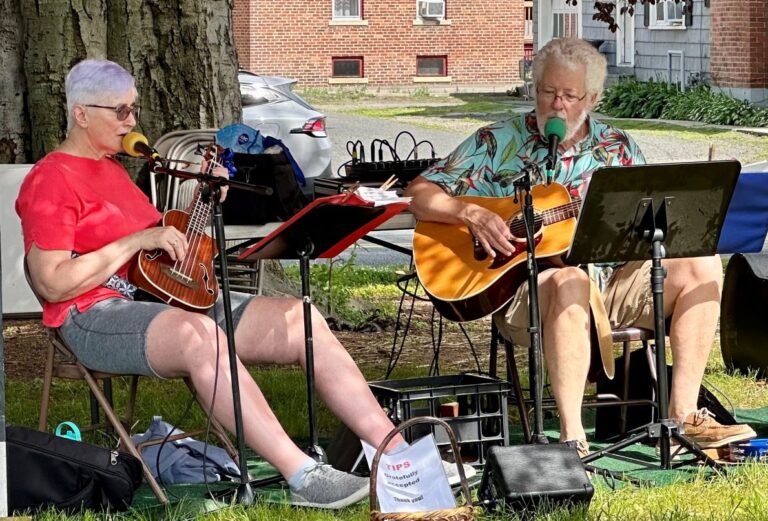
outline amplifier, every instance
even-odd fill
[[[491,501],[491,506],[500,501],[513,511],[534,511],[542,505],[562,505],[566,506],[588,505],[594,492],[584,467],[575,449],[559,443],[551,444],[508,446],[494,446],[489,449],[479,494],[482,499]]]
[[[345,179],[353,181],[368,182],[377,182],[382,183],[388,180],[392,175],[396,176],[401,183],[407,184],[430,166],[439,160],[438,158],[430,158],[428,159],[398,160],[388,161],[362,162],[348,163],[345,167]]]

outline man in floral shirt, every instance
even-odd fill
[[[413,196],[411,211],[421,220],[466,225],[478,243],[492,257],[514,253],[509,226],[500,216],[484,207],[453,197],[459,195],[501,197],[514,195],[513,181],[517,173],[534,162],[543,171],[549,147],[544,130],[549,118],[563,118],[566,130],[558,150],[560,158],[553,173],[554,182],[564,184],[572,196],[583,196],[593,171],[601,166],[642,164],[646,161],[636,144],[626,133],[599,122],[588,115],[602,95],[607,63],[591,44],[577,39],[555,39],[542,48],[532,64],[536,98],[535,110],[479,129],[446,157],[428,169],[410,185],[405,195]],[[716,256],[707,258],[665,259],[664,313],[672,321],[669,333],[674,365],[668,414],[682,425],[685,435],[703,448],[714,448],[756,436],[748,425],[721,425],[697,404],[698,393],[717,326],[722,282],[722,261]],[[585,270],[562,264],[540,272],[538,282],[544,356],[560,416],[560,440],[576,448],[583,457],[590,452],[580,414],[584,390],[590,367],[590,282]],[[611,326],[653,328],[653,309],[649,275],[650,261],[626,262],[614,271],[602,296]],[[518,345],[530,345],[527,283],[520,286],[509,303],[493,316],[503,336]],[[534,184],[543,183],[542,174],[534,170]]]

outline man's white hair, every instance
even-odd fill
[[[534,86],[538,85],[547,66],[552,63],[571,68],[581,65],[585,66],[585,86],[587,94],[596,94],[596,102],[602,95],[607,74],[607,62],[604,56],[591,44],[581,39],[573,38],[562,38],[549,41],[535,56],[532,70]]]
[[[108,60],[100,60],[88,59],[79,62],[70,70],[66,77],[65,86],[67,105],[67,131],[71,130],[75,124],[73,113],[74,105],[101,104],[109,103],[110,98],[124,94],[133,89],[135,92],[135,81],[131,74],[118,64]]]

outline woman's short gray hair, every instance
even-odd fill
[[[65,83],[65,88],[67,104],[67,130],[73,129],[75,123],[73,113],[73,105],[99,104],[104,103],[112,96],[118,96],[124,94],[133,88],[135,92],[135,81],[131,74],[117,63],[107,60],[86,59],[73,66],[67,75]]]
[[[535,56],[532,70],[534,86],[538,85],[546,67],[552,61],[567,67],[573,67],[579,64],[584,65],[586,73],[585,80],[585,86],[587,94],[596,94],[598,101],[602,95],[607,72],[607,62],[604,56],[591,44],[582,39],[572,38],[563,38],[550,40]]]

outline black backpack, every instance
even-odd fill
[[[7,440],[8,504],[9,511],[35,510],[41,508],[53,507],[71,513],[82,509],[124,511],[130,506],[135,491],[142,481],[142,468],[139,460],[128,454],[22,427],[8,426],[6,430]]]
[[[242,182],[271,188],[274,192],[270,195],[261,195],[238,189],[230,189],[223,205],[224,223],[230,225],[258,225],[273,221],[286,221],[309,203],[298,184],[292,165],[284,153],[274,154],[235,154],[234,163],[237,168],[234,180]]]

